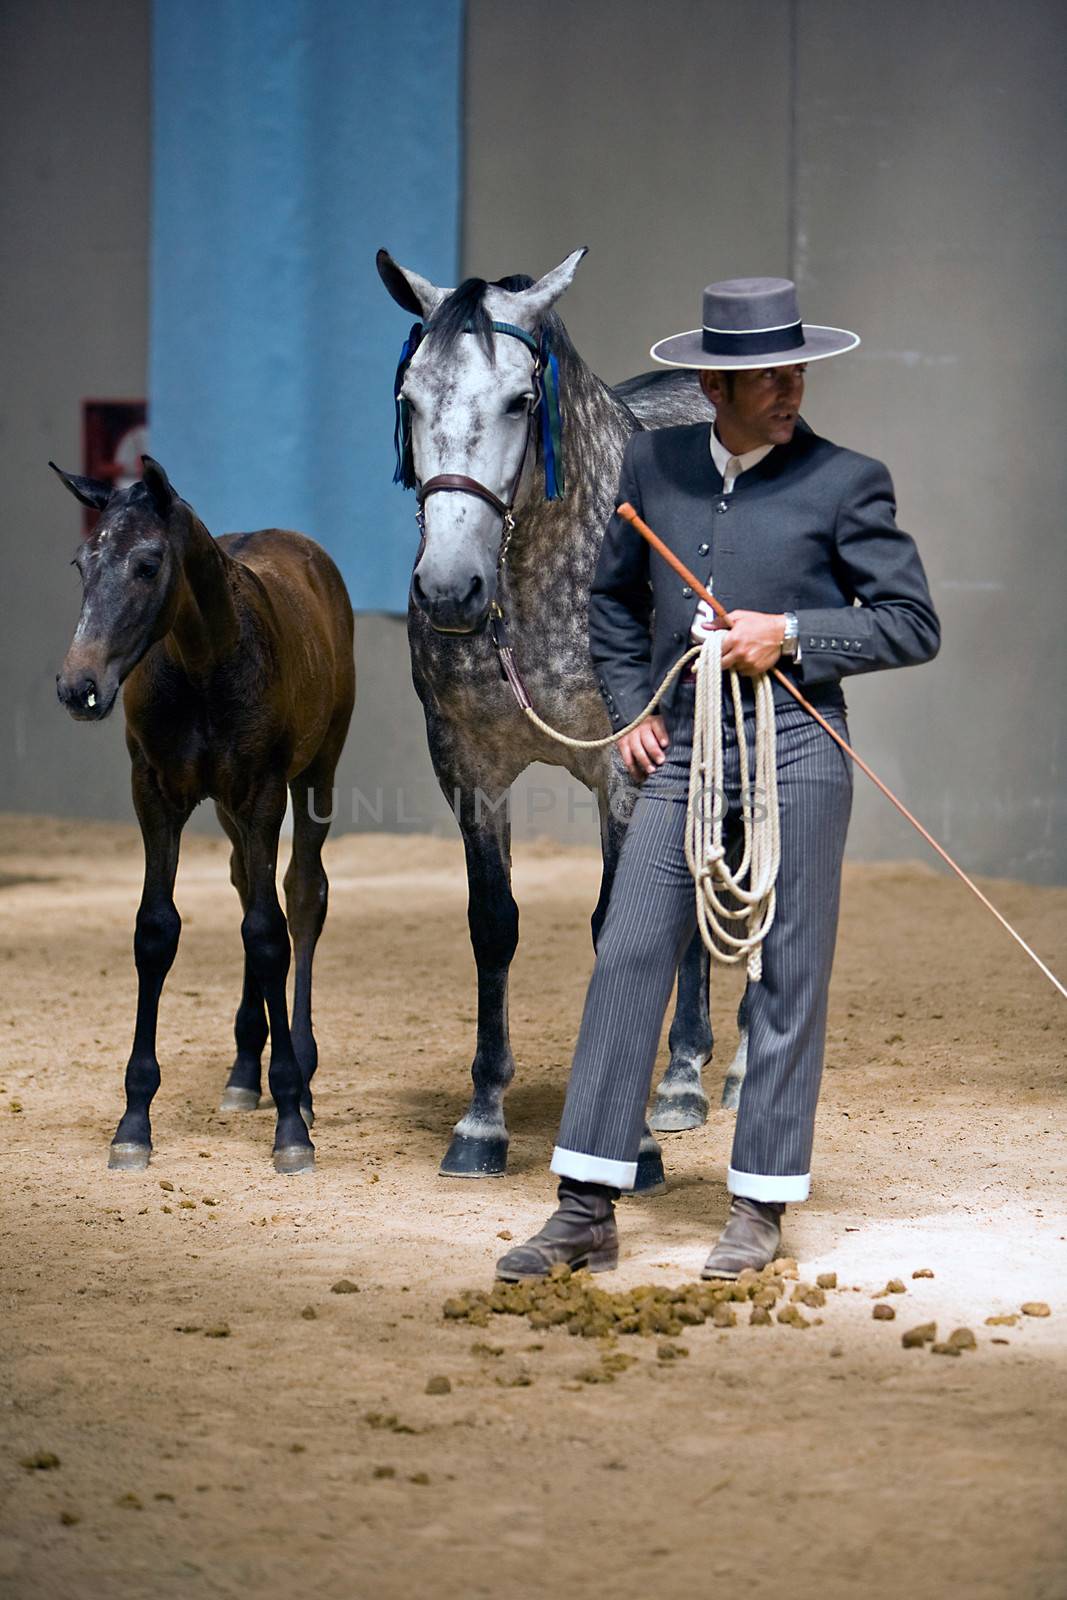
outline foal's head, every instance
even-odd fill
[[[585,249],[575,252],[537,282],[514,278],[492,283],[470,278],[456,290],[438,287],[379,251],[377,267],[389,292],[402,307],[422,318],[426,330],[407,368],[401,393],[409,417],[415,477],[419,486],[443,475],[459,475],[476,481],[507,506],[534,492],[538,453],[538,372],[536,348],[553,307],[572,280]],[[497,567],[503,523],[499,510],[472,491],[431,492],[423,502],[424,537],[412,578],[412,599],[439,632],[472,633],[483,624],[496,591]],[[507,323],[530,337],[494,331],[492,323]],[[565,339],[561,324],[552,319],[558,338]]]
[[[83,600],[78,623],[57,682],[58,698],[78,720],[100,720],[110,713],[120,685],[150,646],[170,629],[177,603],[179,562],[167,530],[176,508],[183,507],[158,463],[143,456],[143,479],[127,488],[115,489],[103,481],[68,474],[50,463],[70,492],[84,505],[102,513],[91,533],[85,536],[73,562],[82,578]]]

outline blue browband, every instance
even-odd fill
[[[557,356],[551,351],[548,331],[543,329],[539,340],[521,326],[493,320],[490,325],[493,332],[517,338],[528,347],[534,357],[539,389],[537,405],[540,410],[546,500],[562,498],[564,490],[562,455],[562,422],[559,395],[559,373]],[[396,462],[393,481],[405,488],[415,488],[417,481],[414,468],[409,404],[400,397],[408,367],[425,333],[424,323],[418,322],[413,325],[401,351],[394,383],[395,418],[394,439]],[[469,324],[464,331],[473,332]]]

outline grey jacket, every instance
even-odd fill
[[[924,662],[937,654],[941,632],[914,540],[896,527],[894,490],[883,464],[828,442],[800,423],[792,439],[739,477],[727,498],[710,452],[709,423],[633,433],[626,447],[616,504],[627,500],[727,609],[797,613],[800,635],[801,663],[778,663],[814,705],[843,706],[840,679],[846,675]],[[622,728],[639,714],[672,664],[687,647],[698,598],[630,525],[616,514],[609,522],[593,580],[589,610],[590,651],[613,727]],[[775,702],[793,703],[785,688],[774,682]],[[670,710],[672,692],[660,708]]]

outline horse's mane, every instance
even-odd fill
[[[446,352],[461,334],[469,332],[480,338],[490,364],[494,361],[495,349],[492,330],[492,320],[484,304],[485,295],[491,287],[515,294],[531,288],[536,280],[525,274],[515,274],[491,282],[477,277],[467,278],[442,302],[426,324],[426,336],[434,338]],[[542,319],[542,328],[550,333],[552,348],[563,365],[577,356],[562,320],[553,310]]]

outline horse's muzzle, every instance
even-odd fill
[[[414,602],[437,632],[452,634],[472,634],[480,631],[484,626],[488,615],[491,598],[484,580],[477,573],[471,579],[466,594],[460,597],[453,593],[434,593],[425,586],[416,570],[412,582],[412,595]]]
[[[69,677],[57,675],[57,697],[75,720],[94,721],[102,720],[111,712],[117,692],[118,684],[103,690],[92,674],[83,672]]]

